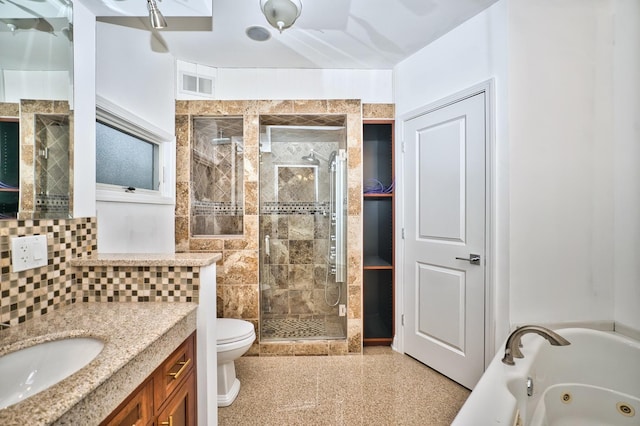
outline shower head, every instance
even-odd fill
[[[311,150],[309,154],[310,155],[303,156],[302,159],[303,160],[311,164],[315,165],[319,165],[320,163],[319,159],[317,158],[316,153],[314,150]]]
[[[222,130],[219,130],[217,139],[216,137],[211,139],[212,144],[217,145],[227,144],[231,143],[231,139],[228,137],[224,137],[223,132]]]

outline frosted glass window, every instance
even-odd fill
[[[100,183],[140,189],[159,190],[159,149],[158,145],[128,134],[97,121],[96,126],[96,181]]]
[[[199,85],[198,92],[210,95],[213,93],[212,80],[207,78],[199,78]]]
[[[194,92],[197,92],[197,83],[198,85],[197,77],[191,75],[185,74],[183,74],[183,90]]]

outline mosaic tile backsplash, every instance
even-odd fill
[[[0,291],[0,323],[19,324],[31,318],[40,316],[62,305],[74,302],[76,296],[74,289],[74,270],[70,265],[70,259],[92,254],[97,251],[97,224],[95,218],[78,218],[74,219],[10,220],[0,221],[0,268],[1,272]],[[15,236],[46,235],[48,248],[48,265],[42,267],[13,273],[11,264],[10,239]]]
[[[200,268],[182,266],[178,267],[167,267],[163,266],[153,267],[121,266],[81,267],[76,273],[77,295],[78,301],[87,302],[191,302],[198,303]]]

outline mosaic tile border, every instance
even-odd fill
[[[219,216],[223,215],[228,216],[241,216],[245,213],[242,204],[223,202],[211,202],[199,200],[195,200],[193,203],[193,215],[215,215]]]
[[[305,214],[328,214],[329,210],[329,202],[263,202],[260,209],[260,214],[265,215],[275,214],[276,215]]]
[[[199,288],[200,276],[199,267],[169,267],[165,266],[151,267],[142,267],[128,266],[124,267],[103,266],[99,267],[79,267],[76,274],[77,300],[84,302],[190,302],[199,303]]]
[[[74,270],[69,263],[71,259],[91,254],[97,251],[97,222],[95,218],[79,218],[73,219],[11,220],[0,221],[0,270],[1,274],[0,295],[0,322],[12,325],[24,322],[28,319],[41,316],[58,307],[75,301]],[[46,235],[48,248],[48,265],[20,272],[13,272],[11,265],[10,238],[24,235]]]

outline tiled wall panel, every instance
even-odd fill
[[[91,254],[97,251],[97,223],[95,218],[76,218],[78,219],[6,220],[0,221],[0,268],[1,272],[0,297],[0,322],[13,325],[44,314],[64,304],[73,303],[75,299],[74,270],[69,263],[71,259]],[[48,265],[42,267],[14,273],[11,263],[10,238],[26,235],[47,235]]]
[[[330,354],[362,353],[362,311],[361,307],[362,265],[362,124],[363,114],[368,118],[393,118],[393,105],[363,105],[360,100],[256,100],[252,101],[176,101],[177,164],[176,236],[176,252],[201,251],[223,251],[223,260],[218,270],[218,314],[227,317],[241,318],[253,322],[259,330],[259,278],[258,263],[259,231],[258,227],[259,131],[260,116],[269,115],[297,120],[301,116],[309,114],[317,116],[336,114],[344,115],[347,120],[347,148],[349,159],[348,260],[349,264],[348,285],[347,341],[316,342],[312,345],[300,343],[261,343],[258,348],[253,347],[250,353],[264,355],[301,353]],[[243,115],[244,158],[245,212],[243,235],[230,237],[219,236],[203,237],[191,237],[190,230],[189,206],[193,186],[190,160],[193,117],[202,116],[220,116]]]

